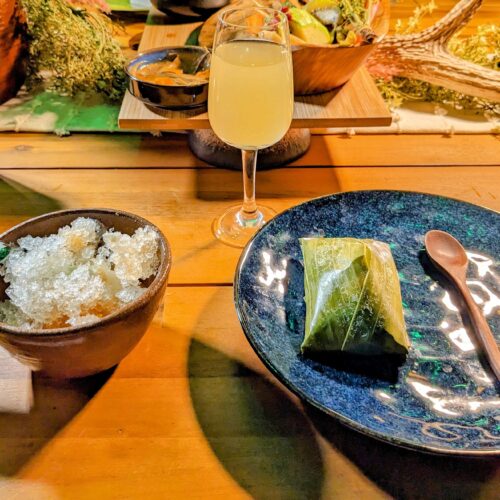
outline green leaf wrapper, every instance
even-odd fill
[[[6,258],[10,252],[10,248],[6,246],[0,246],[0,262]]]
[[[300,242],[304,260],[304,276],[306,311],[305,337],[301,346],[302,353],[321,353],[342,351],[354,354],[369,355],[394,354],[404,355],[408,352],[409,342],[404,321],[400,288],[397,270],[389,246],[379,241],[348,238],[302,238]]]

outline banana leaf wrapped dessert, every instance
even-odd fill
[[[409,347],[409,341],[404,321],[400,288],[397,270],[389,246],[381,242],[367,239],[341,238],[305,238],[300,240],[304,261],[304,276],[306,311],[305,336],[300,350],[305,354],[326,354],[340,351],[355,355],[390,355],[405,356]]]

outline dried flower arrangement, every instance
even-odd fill
[[[113,38],[114,27],[110,19],[106,14],[109,10],[106,3],[102,0],[20,0],[27,15],[30,57],[26,84],[30,90],[42,84],[45,89],[64,95],[74,95],[79,93],[100,94],[112,100],[119,100],[123,95],[126,83],[123,67],[125,61],[118,42]]]

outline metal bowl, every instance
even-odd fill
[[[148,82],[137,77],[132,74],[132,69],[139,65],[143,65],[168,60],[172,60],[178,55],[181,61],[181,66],[185,74],[193,74],[198,71],[205,70],[210,67],[210,52],[205,48],[193,46],[177,46],[150,50],[142,53],[127,64],[125,70],[129,78],[128,88],[131,94],[140,100],[149,105],[166,109],[187,109],[199,107],[206,104],[208,97],[208,82],[196,85],[164,85]]]
[[[221,8],[228,4],[230,0],[152,0],[152,4],[160,11],[180,19],[189,19],[194,20],[205,19],[216,12]]]

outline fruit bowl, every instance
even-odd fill
[[[372,43],[350,47],[328,44],[318,44],[306,43],[295,36],[291,36],[293,67],[294,75],[294,89],[295,95],[306,95],[322,93],[332,90],[346,83],[364,63],[388,30],[390,13],[389,0],[381,0],[378,4],[377,9],[371,13],[370,27],[376,37]],[[199,44],[206,47],[212,46],[218,16],[220,12],[228,8],[254,6],[271,7],[274,2],[270,0],[236,0],[213,15],[204,23],[199,34]]]

